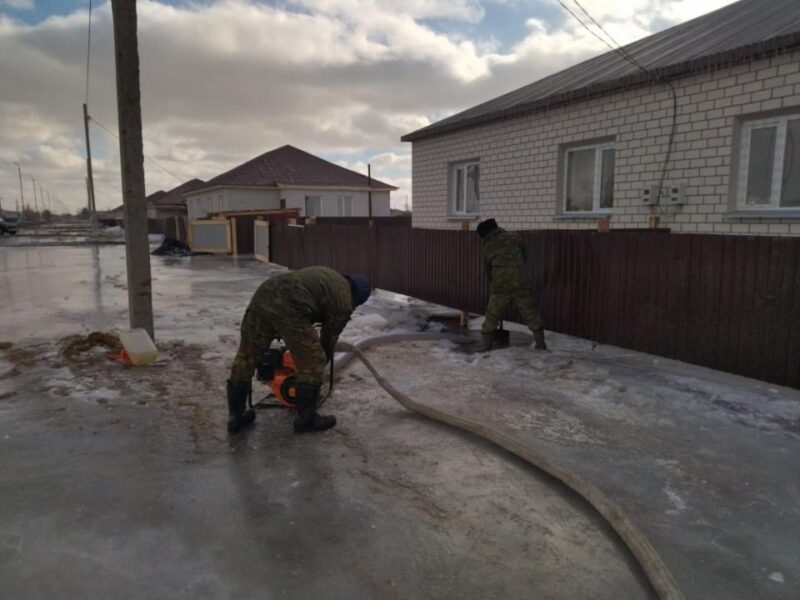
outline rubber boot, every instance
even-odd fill
[[[510,347],[510,332],[502,328],[494,331],[494,338],[493,349],[504,349]]]
[[[489,333],[482,333],[481,336],[480,344],[478,347],[477,352],[488,352],[492,350],[494,346],[495,339],[495,335],[494,331]]]
[[[547,347],[545,341],[544,333],[544,329],[533,330],[533,335],[535,344],[534,348],[537,350],[547,350]]]
[[[251,390],[251,382],[235,383],[228,379],[227,384],[227,397],[229,412],[229,419],[227,425],[228,432],[235,433],[254,422],[255,418],[255,414],[253,410],[247,408],[247,401],[250,396]]]
[[[296,391],[295,404],[297,412],[293,425],[296,433],[325,431],[335,426],[336,422],[336,418],[332,416],[324,416],[317,414],[316,407],[319,400],[320,390],[321,386],[300,383],[296,385]]]

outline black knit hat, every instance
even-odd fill
[[[371,293],[371,286],[367,276],[360,274],[345,274],[345,278],[350,282],[352,298],[354,307],[363,304],[369,297]]]
[[[481,238],[485,238],[488,234],[498,227],[495,218],[489,218],[479,223],[476,230],[478,234]]]

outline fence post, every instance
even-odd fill
[[[649,221],[648,223],[649,229],[658,229],[659,227],[660,217],[657,215],[652,215],[649,217]]]
[[[460,310],[460,320],[459,322],[461,327],[466,329],[468,326],[469,316],[469,312],[465,310]],[[460,230],[469,232],[470,228],[470,224],[469,221],[460,221]]]
[[[374,221],[371,217],[368,222],[370,256],[369,257],[369,273],[368,275],[372,289],[376,288],[375,281],[376,283],[376,270],[377,272],[376,264],[378,260],[377,235],[377,230]]]
[[[601,233],[605,233],[609,232],[610,226],[610,217],[606,216],[598,219],[597,224],[597,231]]]

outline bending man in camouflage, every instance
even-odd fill
[[[526,323],[533,333],[536,349],[545,350],[544,325],[538,311],[535,291],[526,271],[526,252],[524,244],[519,235],[507,231],[499,227],[494,219],[487,219],[478,225],[477,232],[481,238],[481,255],[485,271],[491,283],[490,294],[483,326],[481,351],[489,351],[493,348],[495,332],[508,306],[513,302]]]
[[[316,409],[323,380],[324,365],[332,356],[339,336],[356,306],[366,301],[370,294],[370,284],[366,277],[359,275],[343,275],[326,267],[309,267],[301,270],[280,275],[270,279],[261,284],[251,299],[241,325],[241,340],[227,384],[227,393],[229,412],[228,431],[235,432],[253,422],[255,417],[253,410],[247,408],[247,401],[251,394],[251,382],[257,363],[274,339],[279,337],[284,340],[293,357],[296,367],[296,391],[295,402],[297,413],[293,428],[298,432],[327,430],[336,424],[335,417],[317,415]],[[317,322],[322,325],[319,336],[314,326]]]

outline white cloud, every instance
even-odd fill
[[[354,165],[368,155],[377,177],[402,187],[394,196],[399,206],[410,193],[410,146],[399,142],[399,137],[432,121],[525,84],[607,49],[569,17],[556,26],[530,17],[526,35],[501,53],[495,40],[466,35],[485,15],[479,0],[287,0],[278,7],[246,0],[229,0],[173,6],[150,0],[138,1],[145,153],[181,178],[211,177],[261,152],[288,143],[324,156],[351,156]],[[81,105],[83,101],[87,12],[81,10],[29,26],[0,15],[0,72],[4,73],[0,101],[0,191],[5,199],[16,194],[16,170],[11,161],[21,159],[24,167],[75,208],[85,202]],[[727,3],[723,0],[582,0],[582,4],[622,43],[647,35],[657,23],[673,22]],[[110,6],[106,2],[94,11],[90,108],[94,120],[116,130],[116,103]],[[118,141],[93,125],[92,134],[99,207],[107,208],[119,203]],[[146,161],[147,191],[171,188],[180,182]],[[426,19],[448,21],[448,34],[433,28]]]

